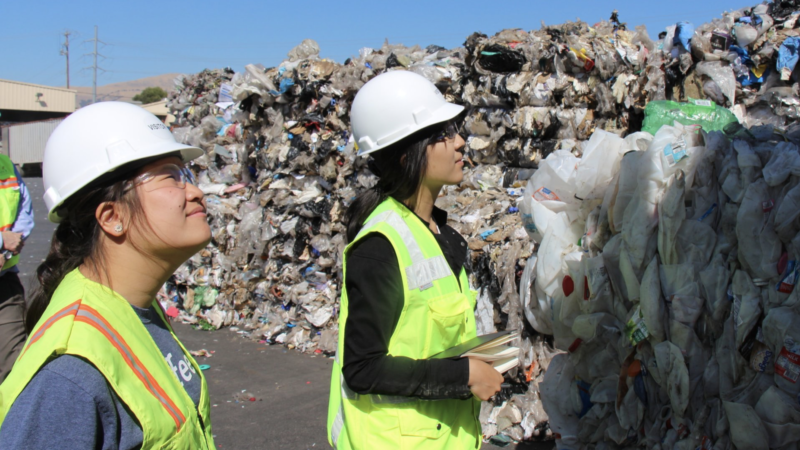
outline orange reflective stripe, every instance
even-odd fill
[[[20,186],[17,178],[15,177],[11,177],[11,178],[0,180],[0,189],[7,188],[16,187]]]
[[[9,225],[0,226],[0,231],[6,231],[12,228],[13,224],[7,224]]]
[[[124,340],[102,316],[94,309],[83,304],[75,317],[75,321],[85,323],[93,327],[106,337],[111,344],[115,347],[128,365],[148,390],[156,399],[160,401],[168,413],[176,423],[177,430],[178,432],[185,421],[185,418],[178,408],[166,394],[146,368],[130,349],[127,345]]]
[[[33,335],[20,356],[20,359],[30,347],[43,336],[44,333],[56,322],[64,317],[73,316],[77,313],[81,300],[77,300],[77,301],[67,306],[56,313],[47,320]]]

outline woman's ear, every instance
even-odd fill
[[[103,202],[96,207],[95,215],[96,219],[105,233],[111,236],[118,237],[123,236],[126,232],[120,204],[116,202]]]

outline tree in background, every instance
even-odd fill
[[[143,102],[141,104],[147,104],[159,101],[165,99],[168,95],[168,93],[160,87],[147,87],[140,93],[134,96],[131,100]]]

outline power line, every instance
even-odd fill
[[[60,62],[56,61],[55,61],[32,77],[29,78],[30,81],[39,80],[46,72],[48,76],[51,75],[53,67],[54,67]]]
[[[0,36],[0,41],[7,41],[28,40],[34,38],[47,37],[45,36],[53,37],[50,31],[45,33],[38,33],[22,35],[10,36]]]

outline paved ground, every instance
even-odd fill
[[[175,325],[176,332],[186,347],[191,350],[205,349],[215,352],[212,357],[197,357],[198,363],[212,366],[205,372],[211,393],[213,430],[217,447],[221,449],[328,449],[326,434],[327,401],[332,361],[324,357],[314,357],[275,346],[268,346],[244,339],[230,329],[212,332],[198,331],[186,325]]]
[[[217,447],[221,449],[328,449],[326,430],[327,407],[332,360],[321,356],[310,356],[280,347],[261,344],[242,338],[235,332],[225,329],[213,332],[199,331],[187,325],[176,324],[174,328],[185,346],[191,350],[205,349],[216,352],[210,357],[197,357],[198,363],[212,366],[205,373],[209,386],[212,405],[212,423]],[[505,448],[521,450],[543,450],[555,448],[552,443],[537,443]],[[494,450],[500,448],[486,443],[481,450]]]
[[[175,324],[176,333],[189,350],[206,349],[215,353],[210,357],[197,357],[199,363],[211,366],[206,372],[211,397],[213,430],[217,447],[223,449],[327,449],[326,424],[331,365],[331,359],[319,356],[315,357],[280,347],[261,344],[242,338],[229,328],[213,332],[199,331],[183,324]],[[43,191],[41,178],[25,178],[34,201],[36,227],[26,243],[19,266],[22,280],[28,292],[35,283],[35,269],[49,251],[49,243],[56,225],[48,222],[42,197]],[[551,442],[505,448],[521,450],[542,450],[555,448]],[[486,443],[481,450],[493,450],[499,448]]]
[[[50,240],[57,225],[47,221],[47,211],[43,199],[44,190],[41,177],[32,177],[23,179],[31,195],[33,202],[35,221],[35,227],[31,234],[26,241],[20,259],[18,266],[20,269],[20,278],[28,293],[36,283],[35,276],[36,267],[43,261],[49,251]]]

